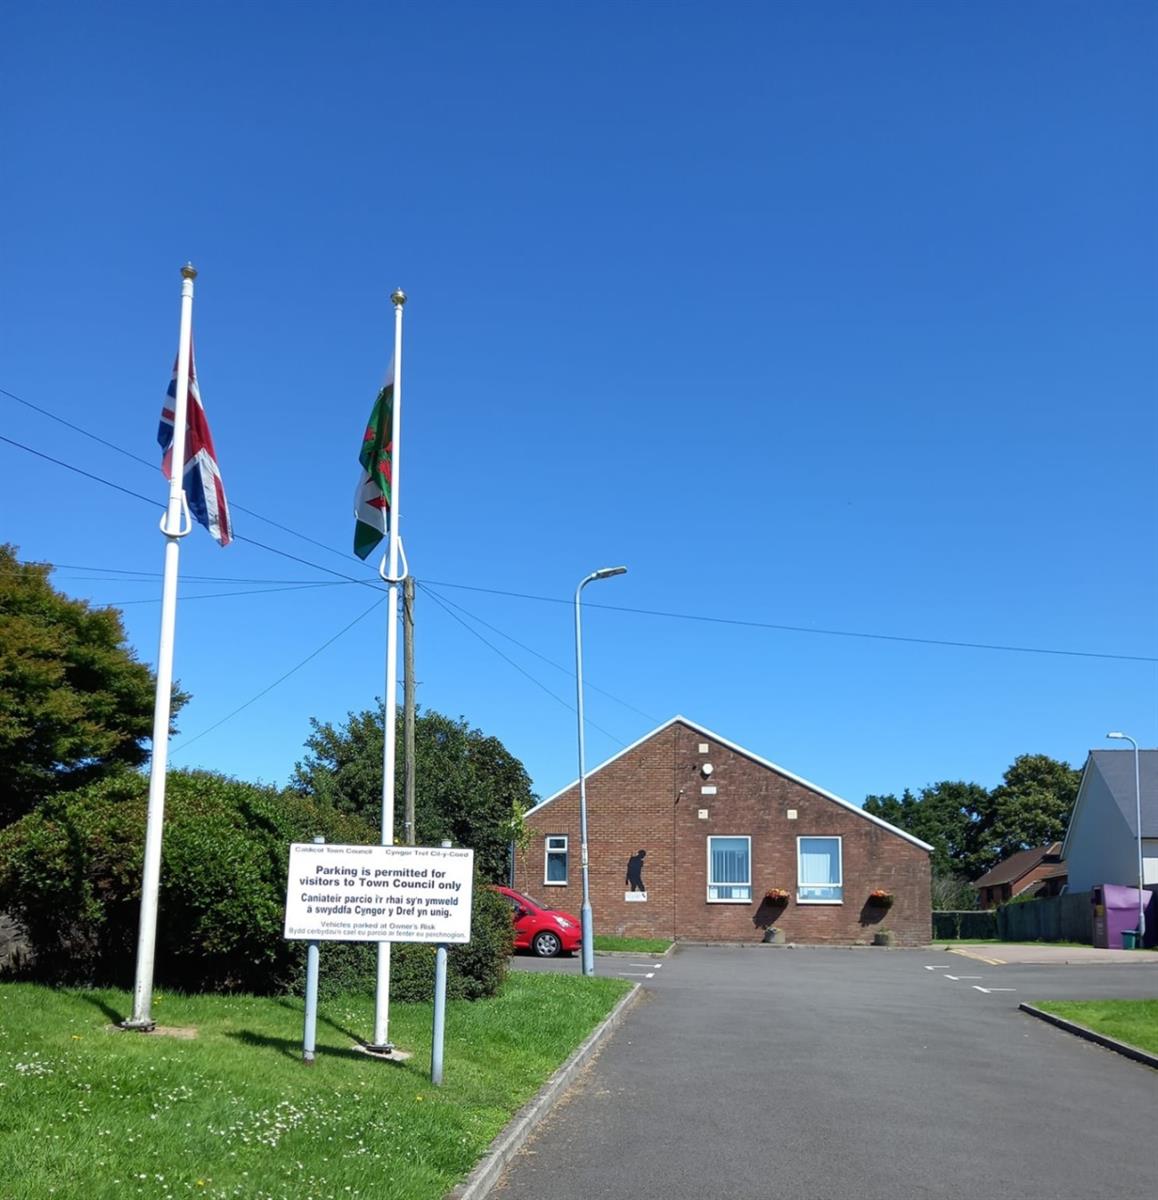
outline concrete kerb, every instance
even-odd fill
[[[675,950],[677,944],[673,942],[664,952],[654,952],[635,950],[607,950],[597,949],[593,952],[595,957],[621,958],[637,958],[641,957],[660,958],[670,957]]]
[[[536,1127],[562,1095],[589,1059],[594,1055],[640,997],[643,989],[637,983],[616,1005],[612,1011],[571,1056],[551,1077],[535,1097],[523,1106],[494,1140],[483,1158],[460,1185],[446,1195],[445,1200],[482,1200],[496,1183],[510,1159],[521,1149]]]
[[[1053,1025],[1069,1033],[1101,1046],[1147,1066],[1158,1069],[1158,1056],[1147,1051],[1099,1033],[1091,1029],[1048,1012],[1026,1002],[1019,1003],[1019,1009],[1036,1018]]]

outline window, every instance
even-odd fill
[[[561,835],[550,835],[545,838],[545,868],[544,885],[566,885],[568,881],[568,837]]]
[[[745,836],[729,837],[711,837],[707,838],[708,870],[707,902],[746,902],[751,900],[751,871],[750,838]]]
[[[841,903],[843,895],[841,837],[798,837],[798,878],[797,901],[801,903]]]

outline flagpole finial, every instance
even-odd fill
[[[184,279],[192,280],[196,278],[198,273],[191,262],[187,262],[181,269],[181,274]]]
[[[404,305],[407,299],[405,292],[399,288],[394,291],[391,296],[392,301],[398,308]]]

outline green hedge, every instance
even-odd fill
[[[932,928],[934,940],[948,940],[986,938],[998,938],[998,933],[996,913],[991,910],[966,910],[964,911],[933,911],[932,916]]]
[[[156,985],[187,991],[243,991],[267,995],[299,987],[306,946],[282,939],[289,844],[323,836],[330,842],[372,843],[378,832],[358,818],[297,795],[197,771],[170,773],[167,789],[155,971]],[[32,955],[21,973],[54,984],[130,986],[135,966],[148,780],[141,774],[129,772],[52,800],[0,833],[0,907],[26,928]],[[454,996],[491,995],[501,982],[512,940],[509,908],[476,881],[473,942],[452,952]],[[322,948],[331,991],[373,987],[373,947],[337,945]],[[400,999],[429,998],[432,949],[400,945],[395,952],[393,995]]]
[[[496,994],[504,980],[513,943],[511,907],[481,881],[476,870],[473,888],[471,940],[468,944],[451,946],[448,955],[447,993],[449,999],[476,999]],[[324,942],[320,945],[319,972],[319,994],[326,999],[351,991],[372,992],[375,986],[377,954],[376,944]],[[433,994],[435,946],[401,943],[392,945],[390,999],[400,1002],[429,1002]],[[305,961],[301,957],[289,987],[298,994],[304,992]]]

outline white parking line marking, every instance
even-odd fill
[[[974,989],[986,994],[989,994],[993,992],[1010,992],[1017,990],[1014,988],[989,988],[978,985],[973,985]]]
[[[952,964],[939,964],[937,965],[925,965],[925,970],[934,971],[940,969],[949,970]]]
[[[969,980],[983,978],[982,976],[959,976],[947,974],[942,978],[944,978],[956,981],[965,980]]]
[[[649,973],[636,973],[619,971],[621,972],[616,973],[622,977],[635,978],[651,978],[655,975],[653,972]]]

